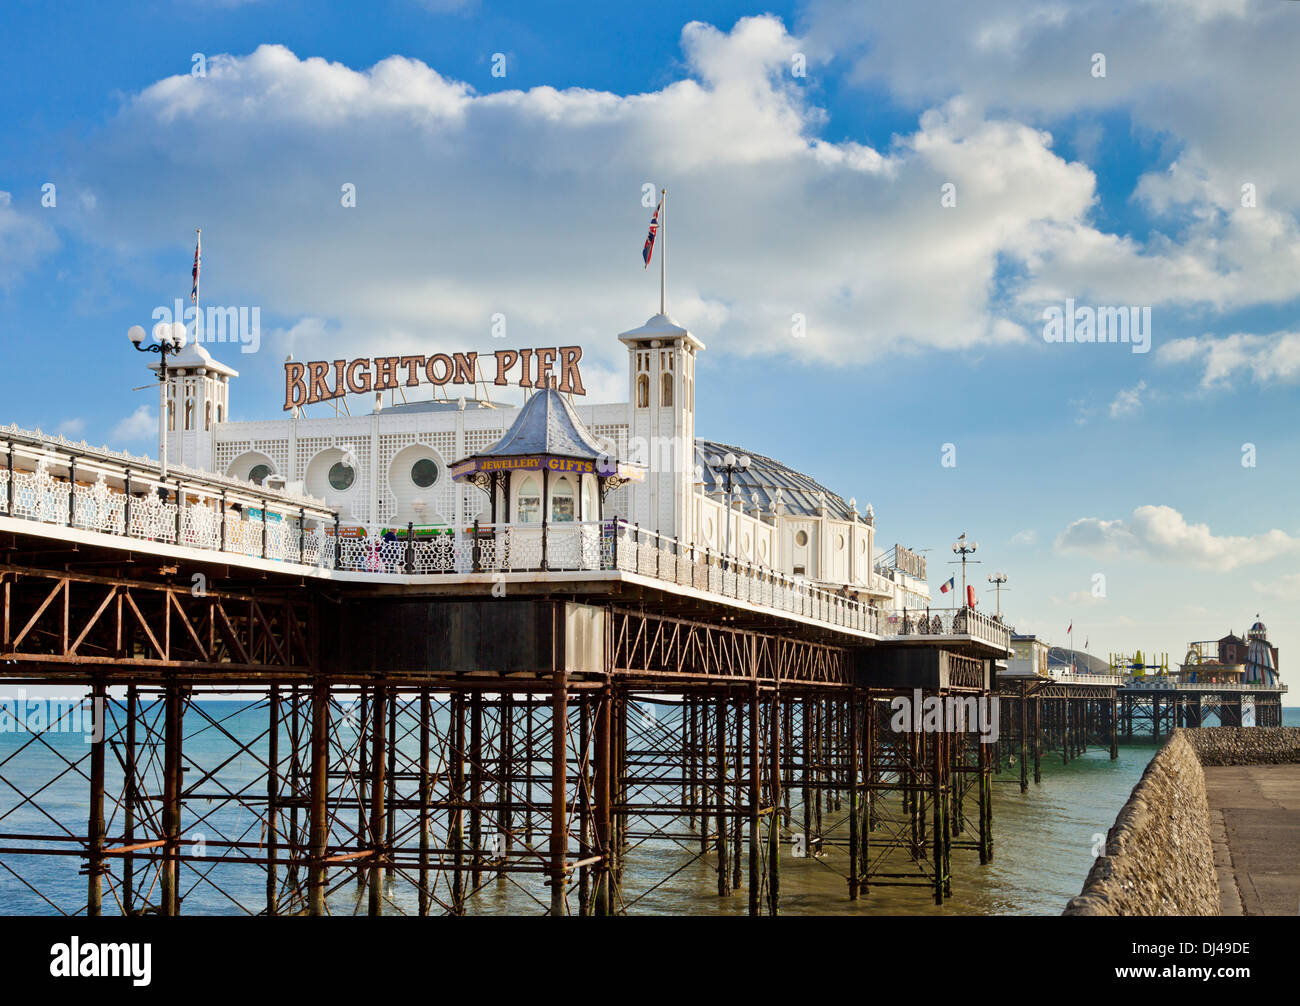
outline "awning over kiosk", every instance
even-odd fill
[[[618,460],[609,445],[603,444],[586,428],[569,402],[553,386],[537,391],[523,406],[512,425],[499,440],[482,451],[453,463],[448,470],[454,480],[475,485],[489,494],[495,524],[498,510],[508,518],[515,481],[540,472],[545,484],[553,477],[571,476],[590,485],[594,481],[599,502],[625,483],[644,480],[645,469]],[[578,519],[589,520],[599,515],[584,512]],[[543,504],[542,512],[549,512],[548,504]]]

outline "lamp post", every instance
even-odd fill
[[[988,581],[994,585],[996,596],[997,616],[1000,621],[1000,591],[1008,579],[1007,573],[999,572],[988,576]]]
[[[129,328],[127,337],[137,351],[158,353],[162,357],[159,372],[159,435],[160,477],[165,480],[167,473],[167,404],[166,400],[167,356],[184,348],[186,341],[185,325],[178,323],[159,322],[153,329],[154,343],[144,345],[145,333],[143,327],[136,325]]]
[[[735,475],[748,469],[752,461],[748,455],[735,456],[731,451],[722,456],[714,455],[709,458],[710,469],[724,477],[727,500],[726,507],[727,512],[726,535],[724,554],[730,563],[730,548],[732,513],[732,498]]]
[[[962,568],[962,583],[961,602],[962,606],[967,606],[966,573],[966,565],[968,561],[974,563],[979,560],[968,560],[968,556],[975,553],[978,547],[976,542],[967,540],[964,531],[952,546],[953,553],[958,555]]]

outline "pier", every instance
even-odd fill
[[[975,733],[898,729],[895,699],[990,699],[993,661],[1009,654],[1010,630],[970,608],[896,613],[607,518],[541,530],[536,555],[501,547],[513,529],[478,525],[454,539],[352,542],[337,535],[338,514],[299,497],[182,468],[168,472],[110,452],[8,430],[0,475],[0,677],[32,696],[52,686],[76,686],[102,711],[103,731],[56,744],[69,708],[18,742],[0,764],[0,855],[42,912],[181,915],[196,893],[247,914],[471,914],[505,887],[523,905],[552,914],[633,914],[656,886],[674,883],[685,863],[708,863],[720,898],[743,891],[750,915],[780,912],[782,859],[797,855],[843,864],[845,899],[867,898],[876,885],[918,885],[940,904],[952,889],[954,848],[992,860],[991,749]],[[629,888],[622,870],[628,855],[662,849],[666,871],[650,888]],[[263,725],[252,733],[209,711],[203,697],[224,696]],[[52,795],[70,790],[79,803],[75,821]],[[40,872],[20,868],[27,856],[44,862]]]

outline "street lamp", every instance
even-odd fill
[[[999,572],[988,576],[988,582],[992,583],[996,592],[997,616],[1000,620],[1000,591],[1008,579],[1007,573]]]
[[[730,556],[730,543],[731,533],[733,480],[735,475],[748,469],[752,461],[747,454],[737,457],[733,452],[727,452],[724,456],[714,455],[709,458],[709,465],[712,470],[724,478],[727,501],[726,505],[727,513],[725,555]]]
[[[144,345],[145,331],[140,325],[131,326],[128,331],[128,338],[137,351],[158,353],[162,357],[159,372],[159,435],[160,477],[165,480],[167,473],[167,405],[166,400],[167,356],[182,349],[186,343],[185,325],[178,323],[159,322],[153,329],[154,344]]]
[[[976,542],[967,540],[964,531],[952,546],[953,553],[959,555],[962,568],[962,590],[961,597],[963,606],[967,605],[966,574],[966,562],[977,563],[979,560],[968,560],[968,556],[975,553],[978,547]]]

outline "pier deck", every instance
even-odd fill
[[[1208,766],[1204,769],[1224,915],[1294,915],[1300,902],[1300,763],[1232,766]]]

